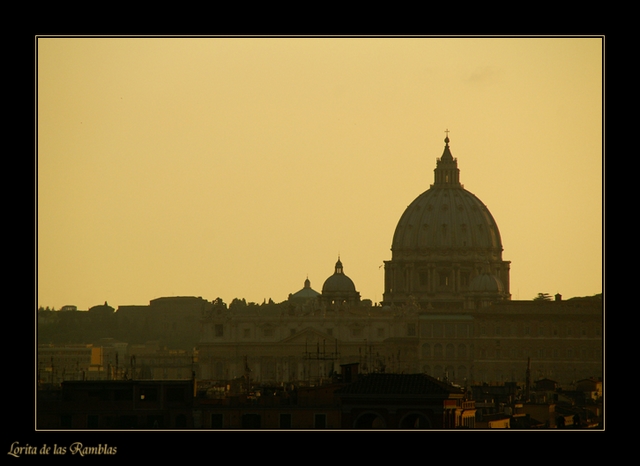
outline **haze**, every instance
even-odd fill
[[[384,261],[391,259],[391,240],[398,220],[409,203],[430,186],[447,128],[463,185],[485,203],[498,223],[504,248],[503,259],[511,261],[512,299],[532,299],[540,292],[571,297],[602,293],[603,169],[603,38],[71,38],[39,37],[37,41],[37,305],[50,307],[141,304],[162,296],[197,296],[229,302],[236,297],[259,303],[270,298],[279,303],[301,288],[306,277],[317,292],[333,271],[338,254],[364,300],[382,301]]]

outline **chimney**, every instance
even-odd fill
[[[558,293],[555,296],[555,301],[558,302],[562,300],[562,295]]]

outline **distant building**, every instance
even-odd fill
[[[71,344],[63,345],[42,344],[38,346],[38,366],[37,370],[39,386],[57,386],[65,380],[98,380],[106,377],[103,348],[89,344]]]
[[[37,402],[37,428],[42,429],[122,429],[193,428],[194,422],[193,410],[194,384],[193,380],[181,381],[65,381],[60,390],[44,390],[39,392]]]
[[[466,403],[464,390],[424,374],[389,374],[373,373],[360,376],[356,381],[339,389],[335,393],[342,411],[342,428],[369,429],[373,428],[390,429],[450,429],[464,427],[475,428],[475,410],[474,403]]]

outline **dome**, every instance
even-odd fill
[[[334,274],[327,278],[323,285],[321,299],[325,304],[338,305],[342,305],[343,303],[356,304],[360,302],[360,294],[356,290],[355,284],[349,277],[344,274],[342,263],[339,257],[337,262],[336,262]]]
[[[406,254],[448,249],[468,254],[472,251],[492,254],[498,254],[503,250],[499,231],[496,222],[487,208],[475,195],[465,189],[458,181],[459,175],[457,160],[452,158],[447,139],[444,154],[437,162],[436,181],[429,189],[418,196],[406,209],[400,218],[393,237],[392,248],[394,257],[401,257]]]
[[[502,251],[502,245],[499,231],[494,219],[485,205],[473,194],[462,188],[432,188],[417,197],[407,208],[401,217],[394,234],[392,245],[392,252],[399,253],[406,251],[414,252],[419,250],[445,248],[466,249],[480,248],[490,251]]]
[[[471,282],[469,286],[469,292],[492,293],[503,293],[504,289],[503,285],[499,278],[494,275],[487,273],[482,273],[474,278]]]
[[[310,287],[310,280],[307,278],[304,283],[304,287],[297,292],[290,295],[290,299],[297,300],[306,300],[315,298],[321,295]]]
[[[496,281],[492,284],[481,284],[493,287],[498,294],[509,300],[509,276],[510,262],[502,260],[503,247],[498,227],[491,213],[478,197],[466,190],[459,180],[460,174],[456,159],[452,156],[449,145],[450,140],[446,136],[444,150],[441,157],[436,159],[433,184],[413,200],[401,215],[393,235],[391,248],[392,256],[391,261],[385,261],[385,292],[383,298],[384,304],[404,304],[414,300],[426,308],[455,309],[464,305],[464,296],[470,289],[472,280],[486,272],[492,275]]]
[[[338,292],[340,293],[349,292],[351,293],[356,292],[355,283],[347,276],[343,272],[342,264],[339,257],[335,267],[335,271],[324,283],[322,289],[322,294]]]

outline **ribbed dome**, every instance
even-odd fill
[[[432,187],[420,195],[409,205],[401,217],[394,234],[392,246],[393,253],[408,250],[414,252],[424,249],[453,248],[476,248],[489,249],[501,251],[502,247],[500,234],[495,221],[486,206],[473,194],[461,187]]]
[[[487,252],[502,252],[502,245],[500,235],[496,222],[487,208],[475,195],[465,189],[459,182],[459,171],[457,167],[457,160],[452,157],[448,145],[449,139],[445,138],[446,145],[442,157],[438,159],[435,171],[435,182],[429,189],[418,196],[407,208],[401,217],[395,231],[392,244],[394,256],[402,256],[404,252],[412,254],[433,250],[454,249],[464,254],[464,249]]]
[[[434,183],[408,206],[401,216],[395,230],[391,245],[392,257],[390,261],[385,261],[385,292],[383,298],[384,304],[403,304],[415,301],[428,308],[451,309],[463,307],[473,279],[484,272],[492,274],[497,281],[490,283],[478,283],[481,288],[486,286],[503,299],[510,299],[510,262],[502,260],[502,244],[499,229],[493,217],[485,205],[473,194],[465,189],[461,183],[457,161],[451,153],[447,136],[442,157],[437,159],[434,174]]]

